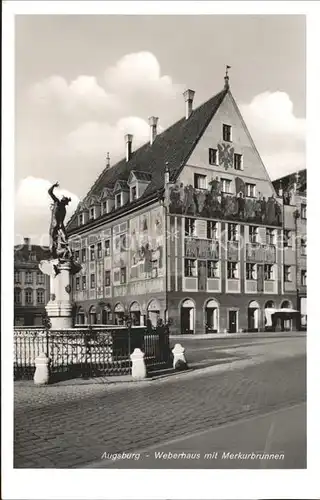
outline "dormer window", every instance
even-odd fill
[[[89,216],[90,220],[93,220],[95,217],[95,211],[94,207],[91,207],[89,212]]]
[[[108,213],[107,212],[107,202],[106,200],[102,202],[102,214]]]
[[[137,188],[136,186],[132,186],[130,192],[130,201],[133,201],[137,199]]]
[[[78,223],[79,225],[83,225],[83,213],[80,213],[78,217]]]
[[[122,205],[122,195],[123,194],[119,193],[117,195],[116,193],[115,200],[115,206],[116,208],[120,208]]]

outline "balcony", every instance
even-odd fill
[[[178,214],[220,219],[223,220],[231,220],[256,223],[272,226],[281,226],[282,220],[282,213],[283,207],[276,198],[272,197],[267,199],[249,198],[241,198],[234,194],[227,194],[222,192],[218,181],[211,184],[211,190],[199,190],[190,185],[186,186],[174,185],[169,188],[169,211],[174,214]]]
[[[230,261],[238,261],[239,259],[239,242],[237,241],[228,241],[227,244],[227,260]]]
[[[269,263],[271,264],[276,262],[276,247],[273,245],[264,244],[256,243],[246,243],[246,262],[256,262]]]
[[[194,238],[185,238],[185,257],[190,258],[208,259],[215,260],[219,260],[219,241],[215,240],[210,240]]]

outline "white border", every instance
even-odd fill
[[[3,429],[2,438],[2,477],[3,499],[103,499],[148,499],[152,498],[189,499],[197,498],[201,499],[298,498],[316,498],[319,491],[317,461],[320,449],[319,434],[319,372],[319,322],[317,318],[319,288],[318,283],[318,255],[319,231],[311,231],[308,236],[309,262],[314,261],[314,281],[309,280],[308,291],[308,435],[308,471],[217,471],[184,471],[104,470],[12,470],[12,438],[13,432],[12,407],[12,360],[13,288],[12,284],[14,211],[7,208],[12,206],[13,194],[14,146],[13,100],[14,85],[14,14],[161,14],[182,14],[186,15],[207,14],[308,14],[308,85],[307,89],[308,141],[307,155],[308,175],[308,227],[318,228],[319,198],[319,105],[319,2],[252,2],[154,2],[98,2],[28,1],[18,2],[10,1],[3,4],[3,25],[2,76],[3,115],[2,140],[2,179],[3,227],[2,250],[2,341],[3,345],[2,368]]]

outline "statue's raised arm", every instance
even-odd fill
[[[59,183],[57,181],[56,183],[52,185],[48,191],[49,196],[50,195],[54,202],[59,202],[59,199],[54,195],[53,191],[55,187],[59,187]]]

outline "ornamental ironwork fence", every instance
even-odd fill
[[[169,366],[171,355],[169,340],[169,332],[167,327],[148,328],[124,328],[112,329],[104,327],[98,328],[79,328],[63,330],[54,330],[42,328],[19,328],[14,328],[14,380],[27,379],[32,379],[35,371],[35,359],[42,351],[49,359],[50,381],[57,381],[72,378],[81,377],[85,378],[112,375],[123,375],[131,373],[131,364],[130,355],[137,347],[145,353],[145,363],[149,372]]]

